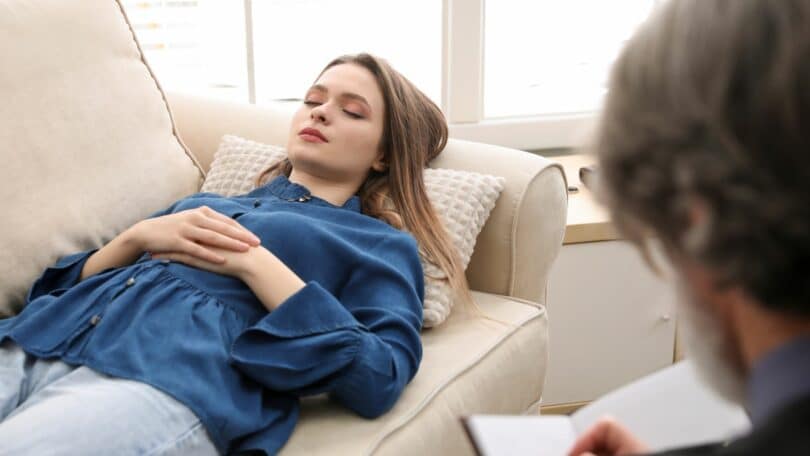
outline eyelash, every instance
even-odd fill
[[[350,117],[356,119],[361,119],[365,118],[361,115],[347,110],[342,111]],[[304,104],[311,107],[317,106],[321,104],[321,103],[313,101],[304,101]]]

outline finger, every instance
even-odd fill
[[[608,430],[609,422],[608,420],[600,420],[596,424],[583,434],[578,439],[568,453],[569,456],[581,456],[590,452],[595,452],[605,448],[606,434]]]
[[[196,227],[189,227],[183,235],[192,240],[203,244],[206,246],[217,247],[225,249],[244,252],[248,250],[250,246],[248,243],[226,236],[218,232],[207,229]]]
[[[574,447],[569,451],[569,455],[579,456],[588,452],[611,455],[617,455],[634,454],[647,451],[647,448],[630,433],[630,431],[610,417],[606,417],[601,419],[575,443]]]
[[[165,261],[170,261],[184,264],[190,266],[201,268],[201,264],[205,262],[189,255],[183,253],[175,252],[169,253],[163,253],[154,255],[153,258],[158,260]]]
[[[225,215],[210,208],[206,206],[203,206],[199,208],[202,214],[207,218],[215,220],[242,232],[247,233],[250,237],[251,240],[259,241],[258,237],[244,227],[238,222],[232,218]]]
[[[233,219],[217,212],[211,211],[210,215],[202,222],[201,226],[238,240],[242,241],[250,245],[256,246],[260,243],[260,239],[253,233]]]
[[[613,419],[607,419],[607,432],[605,438],[606,447],[613,452],[619,454],[633,454],[646,451],[646,446],[641,443],[628,429]]]
[[[225,258],[208,249],[201,245],[191,241],[185,241],[180,244],[179,253],[184,253],[202,260],[214,263],[221,264],[225,262]]]

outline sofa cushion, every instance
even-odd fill
[[[204,175],[178,138],[162,92],[146,64],[118,2],[112,0],[7,0],[0,3],[0,144],[0,198],[4,203],[4,222],[0,228],[0,317],[20,310],[27,287],[46,266],[62,255],[101,245],[141,218],[198,189]]]
[[[447,169],[425,169],[424,178],[428,197],[458,250],[464,267],[468,264],[474,248],[476,239],[494,207],[505,182],[502,178],[473,172]],[[286,151],[281,147],[257,142],[232,135],[224,135],[201,190],[228,196],[247,193],[255,187],[255,180],[261,171],[286,158]],[[425,276],[424,327],[433,327],[442,323],[450,313],[453,302],[453,293],[448,283],[441,279],[447,276],[422,254],[421,261]]]
[[[281,455],[348,454],[355,455],[377,454],[384,455],[427,454],[472,454],[473,450],[467,441],[459,417],[475,413],[512,414],[528,411],[538,413],[547,359],[547,321],[544,308],[510,298],[485,293],[473,292],[474,298],[484,313],[504,322],[500,323],[454,311],[444,324],[423,333],[424,356],[419,371],[392,410],[375,420],[365,420],[321,396],[303,399],[300,420],[291,438],[282,450]]]

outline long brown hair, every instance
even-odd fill
[[[427,164],[441,153],[447,143],[448,129],[443,113],[430,99],[384,60],[369,54],[344,55],[333,60],[322,70],[321,75],[331,67],[343,64],[353,64],[363,67],[373,74],[382,93],[385,105],[384,123],[381,144],[386,171],[380,172],[371,170],[358,192],[362,213],[382,220],[396,228],[408,231],[416,238],[421,252],[428,260],[439,267],[457,298],[468,303],[472,301],[462,264],[457,250],[429,201],[423,178],[423,171]],[[292,170],[292,163],[286,159],[261,172],[256,181],[260,185],[279,175],[289,176]]]

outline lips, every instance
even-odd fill
[[[299,136],[306,141],[313,142],[328,142],[325,136],[318,130],[314,128],[304,128],[299,132]]]

